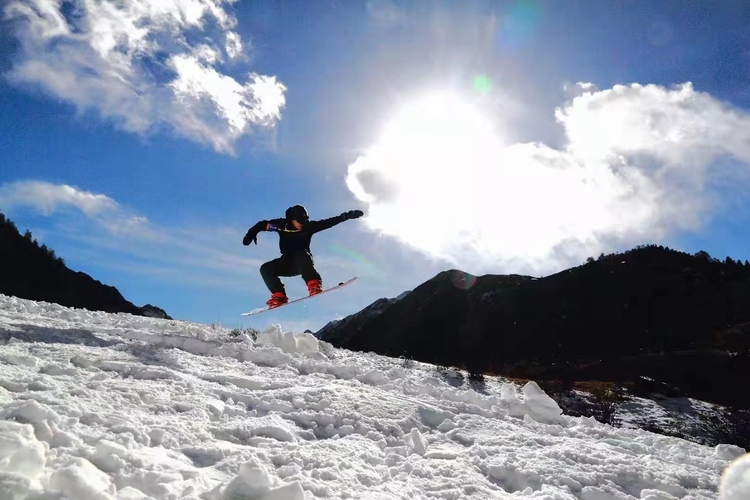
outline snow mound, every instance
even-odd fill
[[[303,333],[283,332],[280,325],[273,325],[271,328],[259,334],[256,340],[256,344],[260,346],[274,346],[288,353],[303,353],[318,352],[320,349],[318,339],[311,334],[307,333]]]

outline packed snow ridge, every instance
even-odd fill
[[[273,326],[253,340],[247,336],[232,337],[226,329],[179,321],[79,310],[0,295],[0,500],[130,500],[155,499],[250,500],[375,499],[694,500],[700,499],[745,500],[750,499],[750,459],[744,450],[728,444],[711,447],[635,429],[613,428],[592,419],[565,416],[557,405],[533,381],[521,388],[491,377],[484,385],[470,386],[459,372],[445,377],[428,364],[408,364],[383,356],[336,349],[308,334],[292,334]]]

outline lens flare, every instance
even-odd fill
[[[497,40],[499,45],[506,48],[514,48],[519,47],[525,43],[531,36],[537,24],[539,15],[539,8],[537,0],[523,0],[516,3],[501,17],[497,34]]]
[[[349,248],[338,245],[330,245],[327,249],[331,252],[345,257],[358,265],[358,275],[365,275],[381,282],[385,281],[385,272],[376,264],[361,254]]]
[[[473,86],[475,90],[482,94],[486,94],[490,92],[492,86],[489,78],[485,75],[476,75],[473,81]]]
[[[471,274],[465,272],[457,271],[451,275],[451,281],[455,287],[464,290],[468,290],[476,283],[477,277]]]

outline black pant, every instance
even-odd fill
[[[261,265],[260,270],[261,275],[267,287],[273,293],[286,291],[282,282],[279,278],[280,276],[289,277],[301,275],[305,282],[316,279],[320,281],[321,277],[315,269],[312,255],[306,251],[302,251],[289,255],[285,255]]]

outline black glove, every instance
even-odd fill
[[[363,211],[359,210],[350,210],[350,211],[342,213],[342,217],[346,220],[355,219],[363,216],[364,215]]]
[[[252,242],[254,242],[257,246],[257,233],[252,231],[252,229],[250,229],[246,234],[243,239],[243,245],[247,246]]]

